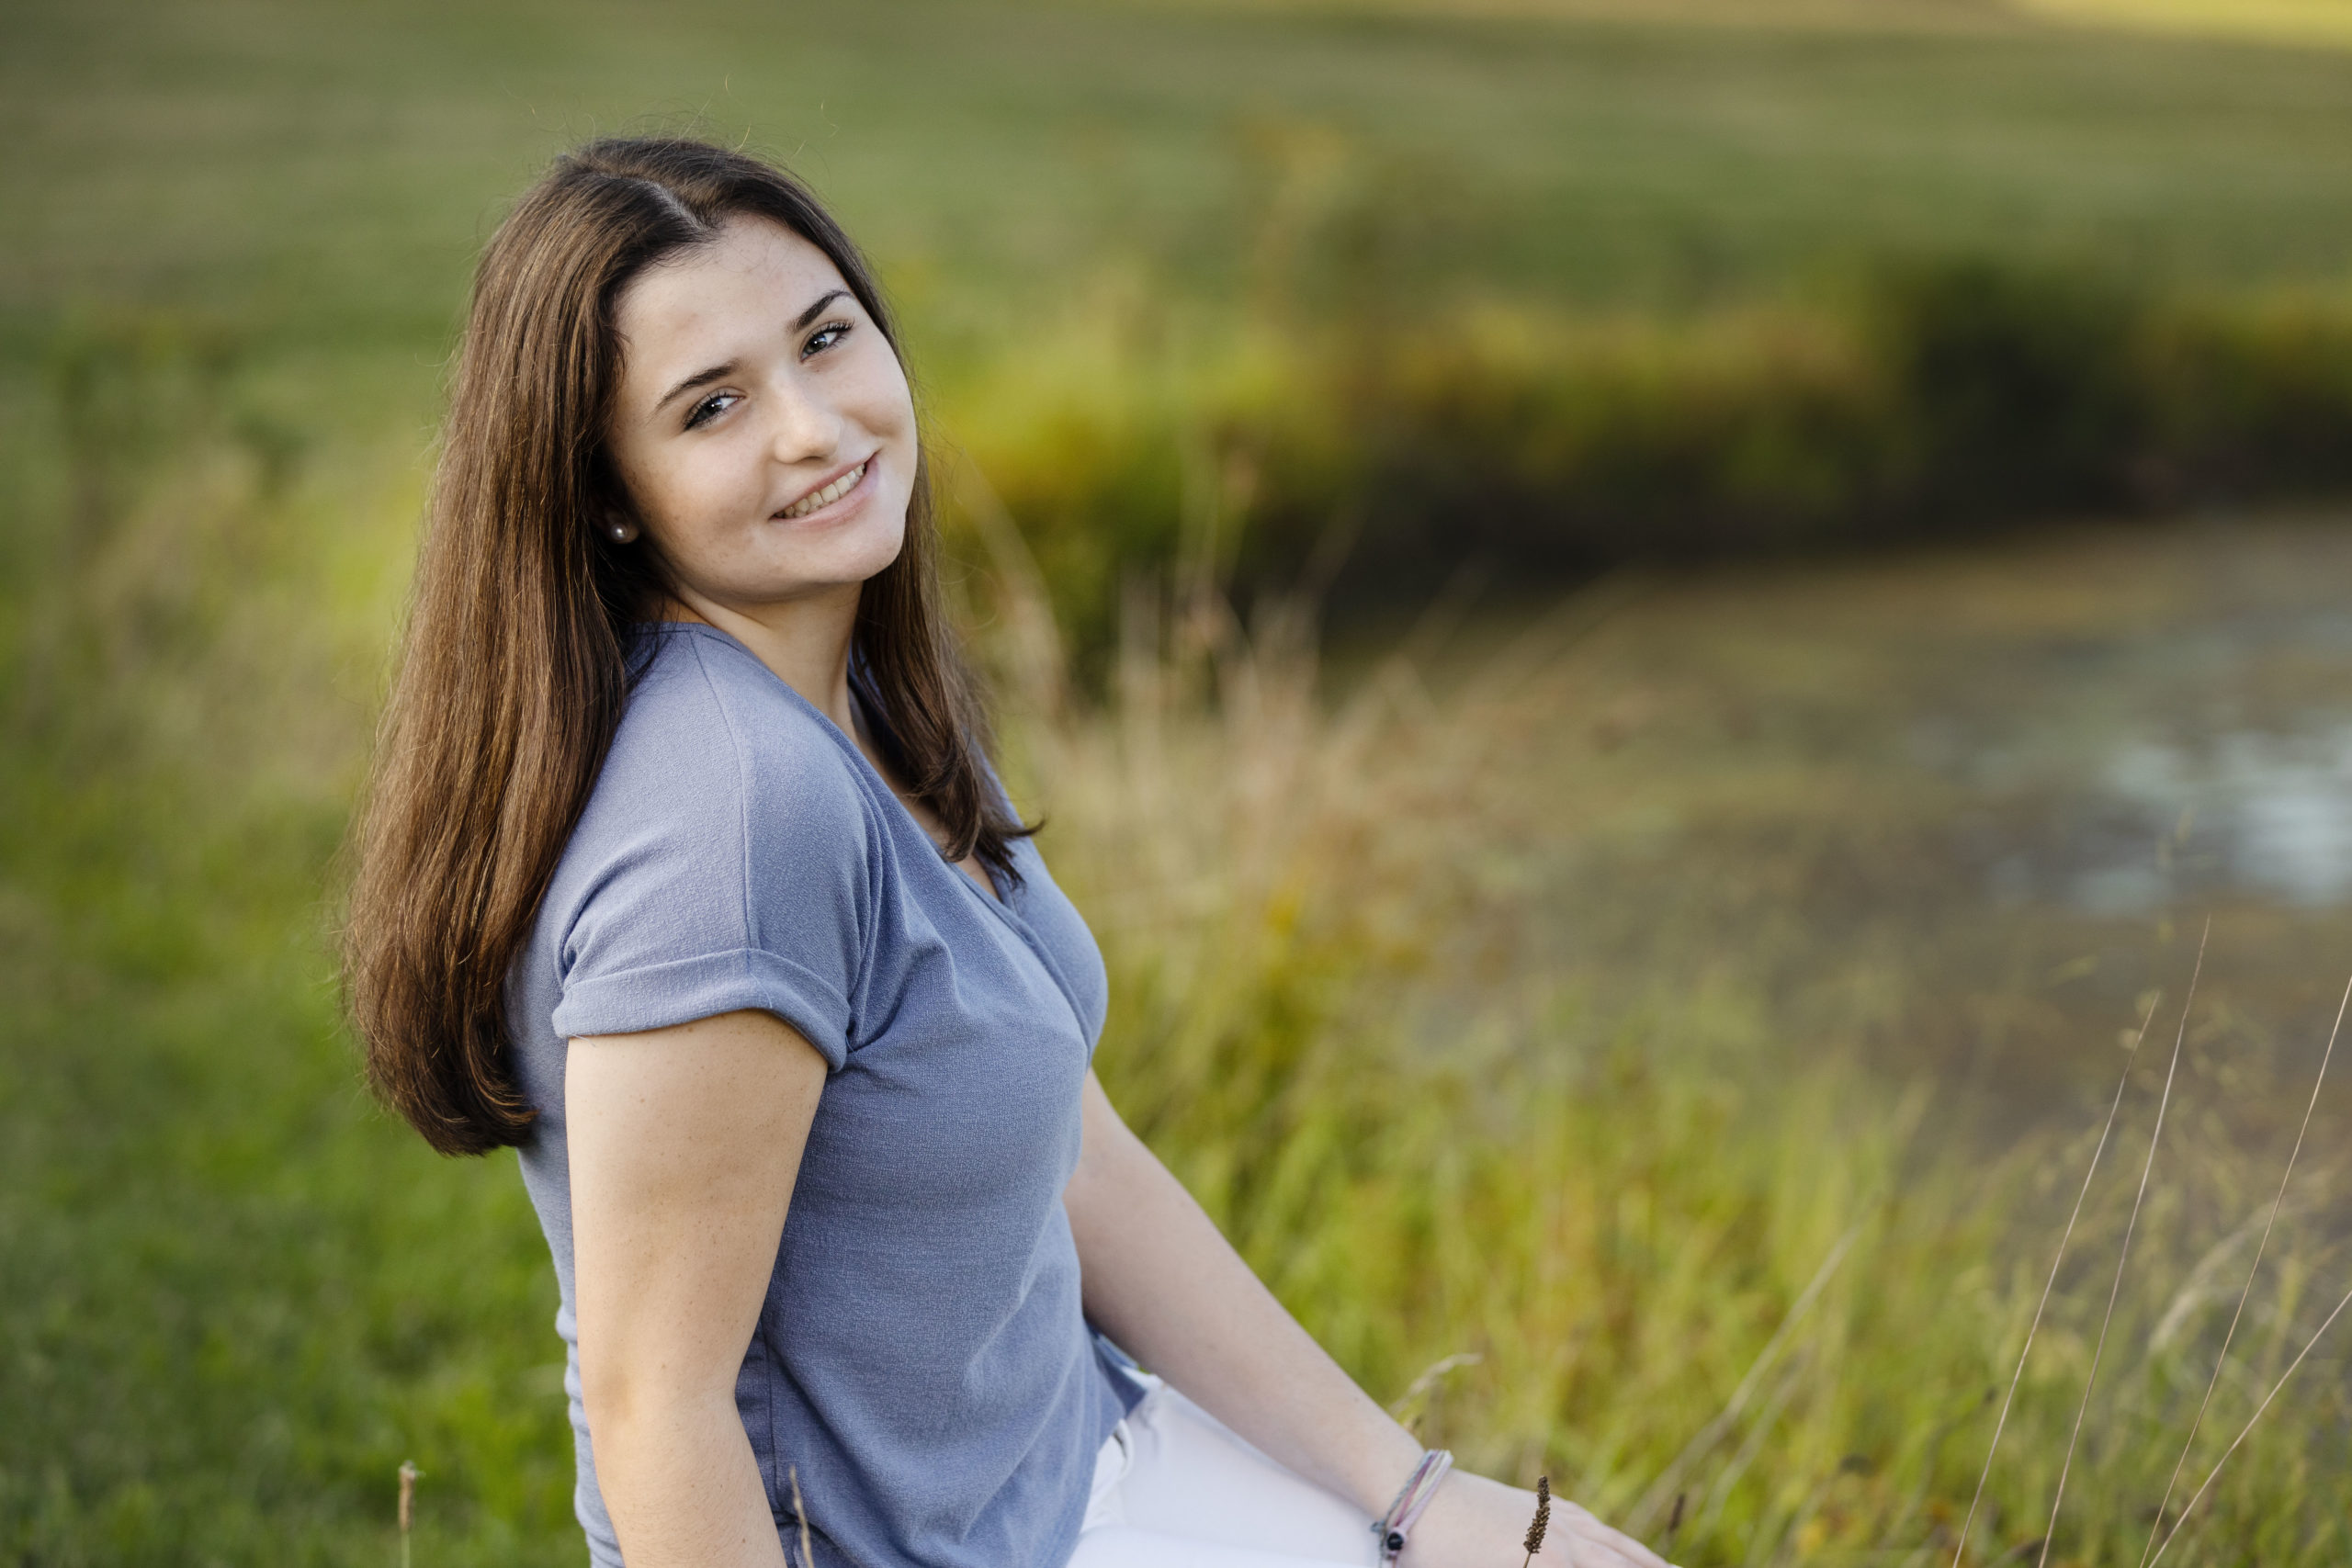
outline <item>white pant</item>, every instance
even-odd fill
[[[1156,1378],[1147,1377],[1145,1397],[1115,1428],[1098,1456],[1090,1505],[1069,1568],[1362,1568],[1377,1561],[1372,1517],[1265,1456],[1181,1393]]]

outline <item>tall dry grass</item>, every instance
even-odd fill
[[[1572,784],[1526,766],[1531,739],[1577,709],[1579,637],[1606,604],[1575,600],[1461,675],[1429,677],[1434,626],[1336,693],[1326,688],[1306,610],[1268,603],[1245,623],[1199,557],[1163,592],[1130,584],[1110,689],[1097,701],[1072,694],[1032,567],[999,517],[990,648],[1011,701],[1012,771],[1047,818],[1043,846],[1103,943],[1115,999],[1099,1065],[1114,1097],[1285,1301],[1372,1390],[1473,1466],[1559,1490],[1697,1563],[1997,1562],[2038,1555],[2062,1472],[2068,1489],[2050,1562],[2137,1562],[2191,1427],[2208,1427],[2188,1472],[2198,1479],[2323,1317],[2352,1260],[2326,1214],[2345,1176],[2339,1158],[2306,1161],[2240,1327],[2230,1323],[2239,1269],[2262,1229],[2278,1150],[2239,1148],[2217,1102],[2227,1077],[2184,1067],[2143,1194],[2116,1177],[2085,1185],[2068,1267],[2052,1275],[2048,1253],[2093,1141],[1960,1126],[1932,1074],[1894,1083],[1830,1040],[1774,1041],[1738,980],[1645,995],[1531,963],[1512,934],[1534,911],[1530,861],[1574,829]],[[2231,1460],[2191,1522],[2199,1562],[2321,1562],[2345,1551],[2347,1416],[2341,1380],[2309,1366]],[[2148,1061],[2126,1072],[2116,1136],[2147,1139],[2165,1086]],[[2017,1377],[1997,1464],[1982,1469],[1998,1394]],[[2183,1037],[2214,1043],[2213,1020],[2184,1013]],[[2030,1359],[2019,1351],[2052,1280]],[[1958,1535],[1984,1476],[1966,1548]]]

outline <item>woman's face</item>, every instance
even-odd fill
[[[650,546],[660,550],[682,598],[745,612],[854,587],[894,560],[902,543],[918,450],[910,388],[894,352],[824,252],[794,231],[763,218],[733,218],[714,241],[648,267],[626,286],[616,303],[624,367],[608,432],[609,448]]]

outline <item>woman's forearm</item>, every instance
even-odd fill
[[[616,1408],[591,1402],[590,1419],[599,1487],[630,1568],[782,1568],[786,1561],[755,1461],[730,1390],[694,1399],[661,1398]]]
[[[1098,1084],[1089,1078],[1085,1123],[1086,1151],[1066,1199],[1080,1259],[1087,1314],[1112,1338],[1276,1461],[1376,1515],[1384,1511],[1421,1453],[1419,1443],[1349,1377],[1268,1291],[1183,1188],[1119,1120]]]

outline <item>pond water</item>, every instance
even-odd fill
[[[2057,843],[2042,866],[2022,853],[2006,856],[1996,866],[1995,887],[2010,898],[2045,890],[2093,913],[2121,914],[2151,911],[2184,896],[2237,894],[2314,908],[2341,905],[2352,890],[2352,724],[2322,721],[2308,734],[2233,731],[2187,741],[2133,739],[2120,744],[2083,785],[2085,795],[2109,824],[2108,830]],[[2201,828],[2201,852],[2149,857],[2145,845],[2165,843],[2165,827]]]
[[[2154,559],[2181,575],[2174,592],[2140,626],[2087,629],[2081,637],[2028,637],[2011,659],[1997,660],[2000,699],[1957,721],[1933,712],[1914,718],[1905,736],[1915,758],[2009,820],[1984,841],[1989,891],[1997,901],[2058,900],[2096,915],[2149,914],[2185,900],[2251,898],[2316,910],[2352,903],[2352,565],[2332,524],[2316,528],[2167,532],[2154,540]],[[2098,570],[2099,551],[2085,543],[2027,561],[2080,571]],[[2109,542],[2127,551],[2145,539]]]
[[[2077,527],[1897,558],[1617,580],[1587,593],[1584,615],[1556,611],[1558,705],[1510,765],[1542,828],[1519,830],[1526,886],[1507,920],[1515,973],[1547,976],[1598,1006],[1638,1007],[1639,993],[1725,987],[1749,998],[1763,1042],[1850,1042],[1890,1067],[1981,1089],[2005,1115],[2043,1108],[2073,1114],[2115,1071],[2114,1043],[2158,991],[2177,1000],[2211,921],[2192,1044],[2247,1084],[2309,1070],[2352,964],[2352,516],[2315,515]],[[1477,671],[1482,645],[1526,618],[1492,611],[1458,638],[1451,670]]]

